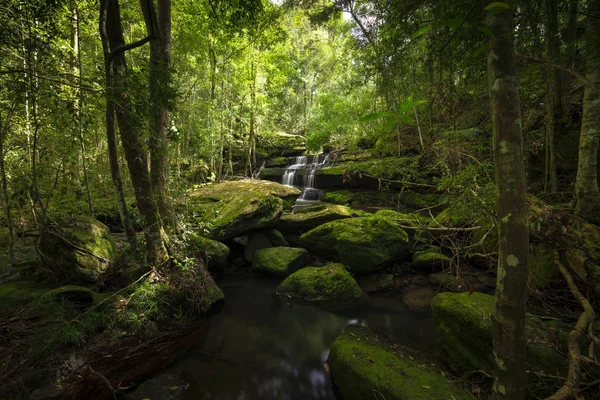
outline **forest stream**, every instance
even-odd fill
[[[342,398],[335,391],[325,365],[331,344],[343,329],[354,322],[385,333],[388,338],[420,350],[431,352],[436,348],[436,338],[430,313],[413,313],[395,297],[385,294],[374,295],[357,305],[347,304],[325,307],[295,303],[272,295],[280,281],[266,277],[249,275],[226,278],[219,283],[228,300],[218,314],[213,317],[205,340],[189,351],[165,371],[181,373],[184,379],[190,386],[182,399],[191,400],[200,398],[219,400],[249,399],[310,400],[325,400]]]

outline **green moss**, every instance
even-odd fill
[[[14,282],[10,282],[0,285],[0,315],[13,312],[17,306],[28,303],[40,297],[49,290],[47,289],[38,287],[34,283],[27,281],[16,281]]]
[[[428,279],[430,283],[446,290],[454,292],[463,292],[468,289],[465,281],[461,278],[449,273],[439,272],[441,273],[433,273],[428,276]]]
[[[383,337],[378,335],[366,328],[356,325],[349,325],[336,339],[333,344],[327,361],[334,380],[336,384],[345,398],[359,400],[384,399],[407,400],[419,400],[474,399],[469,393],[457,387],[447,379],[436,366],[424,360],[422,356],[415,352],[389,342]]]
[[[338,300],[347,300],[361,297],[363,293],[359,286],[346,269],[344,265],[331,263],[321,267],[308,267],[300,269],[289,276],[283,281],[277,289],[276,294],[284,296],[311,301]]]
[[[95,282],[108,266],[116,257],[116,246],[108,229],[105,225],[95,219],[84,217],[78,217],[64,222],[61,227],[56,227],[51,231],[44,231],[40,237],[39,247],[44,261],[55,273],[59,278],[66,279],[76,282]]]
[[[72,285],[67,285],[52,290],[44,294],[43,298],[47,298],[64,299],[76,303],[80,304],[89,305],[93,303],[94,299],[94,293],[91,289],[83,287]]]
[[[394,287],[394,275],[392,274],[387,274],[381,282],[381,289],[387,290],[395,288]]]
[[[272,168],[263,168],[260,173],[261,177],[270,177],[283,176],[286,170],[285,168],[276,168],[270,167]]]
[[[219,302],[224,301],[225,297],[222,291],[215,282],[213,282],[207,286],[203,301],[203,305],[206,310],[210,309]]]
[[[451,264],[451,259],[448,257],[442,254],[434,252],[422,252],[424,253],[417,254],[413,257],[412,266],[414,269],[427,272],[432,272],[441,270],[449,268]]]
[[[191,237],[190,242],[193,250],[202,251],[206,258],[208,270],[212,272],[221,272],[228,266],[229,262],[230,249],[224,244],[215,240],[209,239],[197,234]]]
[[[339,204],[348,204],[354,201],[359,200],[359,196],[349,190],[338,190],[336,191],[328,191],[324,193],[323,200],[330,203]]]
[[[333,261],[337,261],[349,266],[352,271],[358,273],[367,273],[379,270],[392,261],[404,257],[408,251],[408,235],[403,230],[392,223],[381,218],[367,217],[360,217],[333,221],[324,224],[302,235],[301,242],[308,250]]]
[[[494,359],[492,345],[492,334],[491,313],[495,297],[476,292],[472,293],[447,293],[437,294],[431,302],[435,327],[443,339],[443,347],[449,363],[455,370],[464,373],[475,370],[482,370],[492,374],[494,367]],[[546,323],[534,317],[527,317],[526,324],[528,363],[528,370],[564,375],[566,371],[566,360],[560,353],[565,350],[565,343],[560,343],[558,350],[555,344],[560,342],[557,327]],[[544,382],[531,375],[528,380],[528,391],[534,396],[545,397],[551,394],[555,389],[550,382]],[[568,332],[568,327],[562,326]]]
[[[271,247],[258,250],[255,254],[252,266],[253,270],[279,276],[287,276],[305,266],[309,259],[309,254],[305,249],[288,247]]]
[[[285,157],[277,157],[266,160],[266,164],[265,162],[266,167],[283,167],[287,166],[288,162],[287,158]]]
[[[277,226],[280,231],[284,232],[301,233],[306,232],[330,221],[358,216],[364,216],[368,214],[360,210],[355,210],[346,206],[329,204],[321,204],[313,206],[300,208],[291,213],[287,213],[282,216]]]
[[[299,189],[290,188],[273,182],[263,181],[243,180],[208,185],[195,192],[192,196],[193,222],[198,224],[201,228],[201,234],[216,240],[222,240],[245,234],[253,230],[270,227],[276,224],[279,219],[284,208],[284,201],[291,201],[296,199],[300,193]]]
[[[530,254],[528,266],[529,270],[529,282],[530,288],[539,290],[547,287],[558,274],[559,272],[558,267],[555,262],[554,253],[554,248],[547,243],[544,242],[532,247]]]

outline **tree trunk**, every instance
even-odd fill
[[[565,40],[567,49],[566,54],[566,63],[568,68],[574,68],[577,48],[577,28],[578,6],[578,0],[569,0],[569,15],[567,25],[567,34]],[[563,78],[563,96],[562,101],[564,114],[568,114],[572,108],[571,101],[571,89],[574,79],[572,75],[564,71]]]
[[[487,11],[486,22],[494,34],[488,54],[488,75],[491,101],[494,138],[494,153],[497,194],[496,204],[499,226],[499,253],[497,286],[492,317],[495,361],[495,373],[493,389],[493,399],[519,400],[525,398],[526,358],[526,342],[524,326],[527,283],[527,266],[529,247],[529,239],[526,198],[525,172],[523,167],[522,132],[513,38],[513,14],[512,9],[499,12]],[[486,0],[488,5],[494,1]]]
[[[145,236],[149,263],[155,266],[167,260],[168,256],[165,244],[165,237],[159,212],[152,192],[146,157],[137,133],[136,118],[131,101],[127,84],[128,72],[124,51],[115,51],[126,46],[121,23],[120,9],[118,0],[108,0],[108,5],[106,23],[106,30],[112,57],[112,69],[114,88],[113,92],[115,101],[118,105],[115,110],[122,143],[139,210],[145,221]]]
[[[553,193],[557,191],[557,181],[555,159],[555,151],[554,140],[560,129],[559,120],[562,113],[561,95],[562,89],[562,71],[548,65],[547,70],[546,93],[545,150],[546,154],[545,167],[544,191]],[[560,64],[560,48],[557,0],[546,0],[547,26],[547,51],[548,59],[556,64]]]
[[[76,76],[80,87],[76,89],[77,95],[75,102],[75,108],[77,123],[77,129],[80,146],[82,169],[90,217],[94,215],[93,203],[88,179],[86,154],[84,137],[83,132],[83,118],[82,114],[83,100],[83,92],[81,88],[83,84],[82,77],[82,68],[80,42],[79,15],[79,11],[76,4],[73,0],[71,3],[72,29],[72,35],[71,42],[73,53],[71,65],[72,73],[74,77]]]
[[[578,166],[576,181],[576,214],[596,224],[600,223],[600,195],[597,178],[597,162],[598,144],[600,133],[600,92],[598,88],[600,84],[600,44],[598,39],[600,35],[600,19],[595,16],[600,8],[600,0],[589,0],[588,5],[588,13],[593,15],[588,17],[585,49],[587,62],[587,71],[586,78],[596,85],[586,85],[584,91],[582,124],[580,138]]]
[[[8,190],[7,179],[4,160],[5,155],[4,148],[4,140],[6,136],[7,127],[3,127],[2,121],[2,117],[0,114],[0,172],[2,187],[2,194],[1,192],[2,204],[4,209],[8,231],[9,240],[8,245],[8,250],[9,262],[14,265],[15,264],[14,251],[14,227],[11,210],[10,201],[8,194]],[[8,123],[8,117],[7,119],[7,125]]]
[[[150,178],[152,189],[162,218],[168,218],[169,212],[169,207],[167,199],[168,179],[168,112],[170,75],[171,49],[171,0],[158,0],[158,14],[156,11],[153,0],[140,0],[147,31],[147,35],[154,38],[150,41],[150,58],[149,87],[151,111],[149,135],[150,161]]]
[[[116,196],[120,216],[128,241],[133,249],[137,249],[138,245],[135,232],[125,198],[120,171],[116,139],[114,115],[115,111],[114,96],[113,90],[114,86],[111,64],[109,59],[110,49],[106,27],[107,10],[108,0],[102,0],[100,16],[100,31],[104,53],[105,71],[105,94],[106,110],[105,117],[110,168]]]

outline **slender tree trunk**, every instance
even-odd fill
[[[493,399],[521,400],[525,398],[526,360],[526,342],[524,325],[527,282],[527,270],[529,246],[525,173],[523,165],[522,140],[522,132],[513,38],[513,9],[496,13],[488,10],[486,17],[486,23],[494,34],[488,54],[488,75],[491,101],[494,138],[494,153],[497,197],[496,204],[499,223],[499,255],[495,301],[492,316],[495,362],[495,375],[493,389]],[[494,1],[486,0],[486,4],[490,4]]]
[[[548,65],[547,70],[546,92],[545,151],[546,155],[545,166],[544,192],[557,192],[557,181],[555,159],[555,148],[554,144],[555,138],[560,129],[559,119],[562,113],[561,95],[562,89],[562,71]],[[547,49],[548,59],[553,62],[559,64],[560,62],[560,45],[557,0],[546,0],[547,28]]]
[[[225,93],[224,88],[224,81],[222,78],[221,83],[221,96],[220,119],[220,136],[219,155],[217,172],[216,181],[221,183],[223,172],[223,168],[224,160],[223,156],[224,148],[225,135],[224,118],[224,97]]]
[[[133,249],[137,249],[138,245],[135,232],[124,194],[123,185],[120,170],[116,139],[114,115],[114,110],[115,106],[114,101],[115,97],[113,91],[114,84],[113,80],[111,63],[109,59],[110,49],[106,27],[107,12],[108,0],[102,0],[100,15],[100,23],[99,28],[101,36],[104,54],[105,84],[105,92],[106,110],[105,117],[109,158],[112,179],[115,191],[121,221],[129,243]]]
[[[4,141],[6,134],[7,128],[3,126],[2,117],[0,114],[0,173],[2,185],[2,191],[1,196],[7,224],[9,238],[8,249],[9,262],[14,265],[15,264],[14,251],[14,228],[8,191],[7,179],[4,159],[5,161]],[[7,125],[9,120],[7,116]]]
[[[75,108],[76,114],[78,135],[80,146],[82,169],[90,217],[94,215],[93,203],[89,184],[86,160],[85,142],[83,132],[83,116],[82,112],[83,102],[83,91],[80,87],[76,89],[77,93],[77,97],[75,103]],[[71,1],[72,31],[72,36],[71,43],[74,54],[73,59],[71,64],[73,76],[76,76],[80,86],[82,86],[82,67],[80,42],[79,13],[76,2]]]
[[[600,89],[600,48],[600,20],[597,16],[600,11],[600,0],[588,0],[588,7],[588,17],[585,49],[587,62],[587,71],[586,78],[596,85],[586,85],[584,91],[582,124],[580,138],[578,166],[576,181],[576,214],[600,225],[600,195],[597,177],[597,161],[598,145],[600,134]]]
[[[169,259],[165,244],[165,237],[159,212],[152,192],[145,154],[136,131],[136,120],[127,85],[128,72],[124,50],[115,53],[115,49],[124,48],[125,41],[121,24],[120,8],[117,0],[108,0],[106,27],[107,34],[112,56],[112,69],[114,88],[113,92],[115,101],[118,105],[115,110],[122,143],[139,210],[145,220],[145,234],[148,256],[148,260],[151,265],[158,265]]]
[[[574,68],[577,48],[577,28],[578,6],[578,0],[569,0],[569,13],[567,25],[567,34],[565,40],[567,49],[566,54],[566,63],[568,68]],[[568,114],[572,108],[571,101],[571,90],[573,82],[573,76],[565,71],[563,74],[563,95],[562,100],[564,113]]]
[[[149,142],[150,152],[150,176],[151,184],[161,216],[168,219],[169,207],[167,199],[168,179],[168,112],[171,52],[171,5],[170,0],[158,0],[158,14],[156,11],[153,0],[139,0],[144,16],[148,36],[155,37],[150,42],[150,60],[149,87],[151,110]]]

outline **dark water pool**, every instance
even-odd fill
[[[280,281],[250,275],[241,277],[228,278],[219,283],[228,299],[222,310],[213,317],[206,339],[171,366],[167,372],[180,372],[190,385],[184,399],[248,400],[253,399],[294,400],[337,399],[329,375],[324,366],[332,342],[346,325],[357,322],[376,329],[395,340],[430,353],[435,347],[436,340],[430,315],[416,315],[408,310],[396,296],[373,296],[365,304],[324,309],[310,305],[298,304],[271,296]]]

